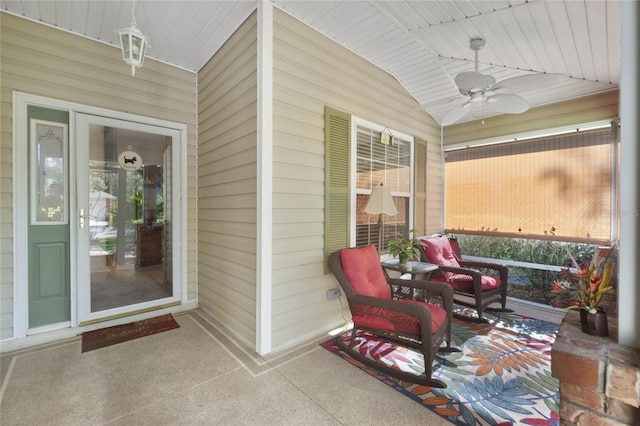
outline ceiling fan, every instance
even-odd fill
[[[478,57],[480,49],[485,46],[487,40],[480,38],[475,38],[470,41],[470,47],[475,53],[475,72],[462,72],[455,77],[455,82],[461,94],[468,98],[464,103],[452,109],[443,117],[441,125],[444,126],[455,123],[471,111],[473,106],[482,103],[489,104],[491,110],[500,113],[520,114],[530,109],[528,102],[522,97],[512,93],[539,89],[556,84],[568,79],[567,75],[558,73],[542,74],[535,74],[510,78],[497,83],[493,76],[480,73],[478,69],[479,62]]]

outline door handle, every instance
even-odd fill
[[[84,229],[85,225],[85,219],[89,218],[95,218],[95,216],[91,215],[85,215],[85,211],[84,208],[81,208],[79,217],[80,219],[79,224],[81,229]]]

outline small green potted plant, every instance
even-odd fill
[[[402,269],[406,269],[408,260],[420,260],[420,250],[425,244],[418,239],[408,238],[415,231],[412,229],[408,231],[406,238],[401,232],[395,232],[396,238],[389,241],[388,246],[389,253],[394,257],[398,257],[399,261],[399,267]]]

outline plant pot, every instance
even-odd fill
[[[407,255],[399,254],[399,268],[402,269],[407,269],[408,267],[408,257]]]
[[[595,313],[590,313],[585,310],[580,310],[581,330],[585,333],[591,335],[605,337],[609,335],[607,318],[607,314],[603,311],[599,311]]]

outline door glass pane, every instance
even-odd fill
[[[172,202],[170,190],[171,138],[167,136],[99,125],[90,124],[89,174],[89,208],[87,213],[89,228],[91,267],[91,312],[107,310],[169,297],[173,295],[171,278],[170,215],[164,214]]]
[[[66,164],[66,146],[67,128],[65,124],[33,120],[34,131],[33,129],[32,156],[32,183],[34,187],[31,192],[33,200],[32,224],[55,224],[66,223],[67,219],[65,206],[67,197]]]

